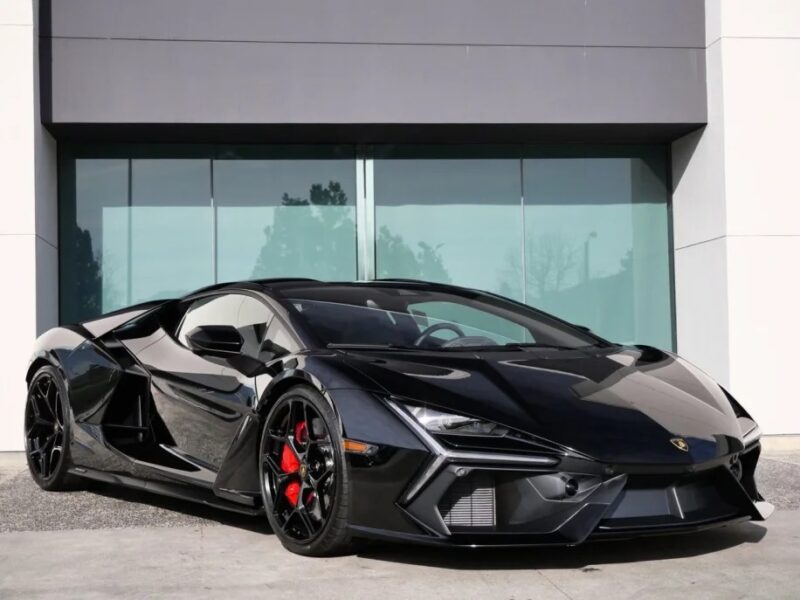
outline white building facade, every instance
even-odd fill
[[[91,316],[126,303],[257,272],[258,267],[235,270],[259,251],[232,242],[261,215],[255,234],[275,224],[275,207],[258,204],[263,187],[292,199],[307,193],[344,197],[353,254],[297,267],[323,279],[415,275],[499,291],[586,324],[614,340],[668,346],[716,377],[754,416],[768,435],[800,434],[800,403],[794,398],[794,340],[800,333],[800,189],[795,180],[800,108],[800,4],[792,0],[619,0],[601,3],[504,2],[490,8],[479,3],[386,3],[370,13],[358,0],[345,0],[334,14],[318,1],[288,8],[266,1],[256,15],[241,13],[253,3],[176,2],[169,10],[158,2],[6,0],[0,7],[3,92],[0,96],[0,273],[4,338],[0,350],[0,450],[21,450],[26,366],[34,338],[52,326]],[[189,231],[190,250],[158,249],[158,229],[137,229],[137,218],[162,214],[205,231],[207,195],[213,227],[212,247]],[[542,248],[563,257],[564,287],[538,281],[531,265]],[[464,242],[423,224],[451,217],[479,237]],[[113,253],[119,223],[127,224],[129,254],[121,259]],[[87,268],[76,247],[75,227],[93,240]],[[399,238],[410,244],[413,268],[390,251]],[[301,220],[293,240],[318,234],[311,221]],[[172,288],[151,267],[163,263]],[[520,257],[500,247],[510,238]],[[552,240],[577,240],[565,251]],[[191,261],[204,252],[213,256],[206,264]],[[465,260],[471,245],[482,251]]]

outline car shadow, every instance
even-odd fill
[[[624,540],[589,542],[573,547],[551,546],[543,547],[477,548],[420,546],[401,543],[365,541],[358,545],[357,555],[365,559],[456,570],[574,569],[592,571],[603,565],[688,558],[716,552],[742,545],[759,543],[767,534],[767,529],[760,524],[746,522],[701,532],[647,537]],[[86,491],[109,498],[142,504],[177,512],[192,517],[257,533],[271,534],[272,530],[264,517],[244,515],[189,501],[162,496],[139,490],[95,482],[91,482]]]
[[[568,569],[580,569],[586,571],[598,570],[598,565],[654,561],[693,557],[716,552],[744,544],[759,543],[766,535],[768,529],[751,521],[718,529],[701,532],[613,541],[591,542],[572,547],[479,548],[416,547],[373,543],[366,546],[359,552],[359,556],[367,559],[458,570]]]

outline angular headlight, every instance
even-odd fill
[[[500,425],[479,419],[435,410],[425,406],[402,404],[406,409],[426,430],[432,433],[468,435],[503,436],[508,433],[508,429]]]

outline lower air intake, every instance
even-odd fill
[[[476,472],[455,481],[444,495],[439,503],[438,508],[444,522],[451,531],[463,528],[493,528],[496,522],[495,515],[495,488],[493,478],[487,474]]]

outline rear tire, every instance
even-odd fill
[[[25,411],[25,448],[28,467],[32,477],[39,487],[47,491],[63,491],[77,487],[78,479],[67,472],[70,466],[69,446],[71,438],[70,413],[66,387],[60,374],[56,368],[48,365],[40,368],[34,375],[29,386]]]
[[[297,386],[284,393],[270,410],[263,426],[259,448],[259,469],[262,495],[267,518],[275,534],[286,548],[292,552],[308,556],[327,556],[345,554],[352,551],[352,540],[348,529],[349,499],[349,480],[342,439],[338,425],[338,420],[332,407],[316,390],[306,386]]]

